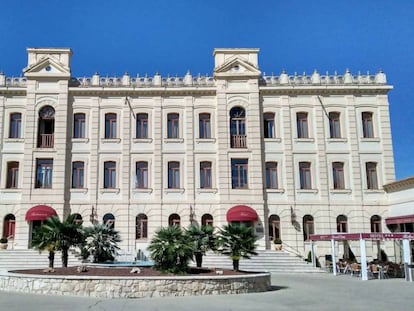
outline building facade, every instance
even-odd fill
[[[253,225],[259,238],[259,249],[271,248],[273,238],[282,238],[285,249],[301,254],[308,252],[308,235],[315,233],[388,231],[385,224],[388,206],[387,196],[382,185],[395,181],[388,98],[389,85],[383,72],[372,75],[352,75],[348,70],[342,75],[335,74],[289,75],[283,71],[279,76],[266,76],[259,70],[258,49],[214,49],[215,66],[211,76],[192,76],[189,72],[183,77],[141,76],[102,77],[97,73],[87,78],[72,78],[70,63],[72,53],[70,49],[28,48],[28,63],[23,77],[13,78],[0,74],[0,227],[16,249],[29,247],[33,228],[39,225],[44,217],[55,213],[61,218],[70,213],[77,213],[86,225],[95,221],[112,223],[122,236],[121,248],[126,252],[144,251],[157,228],[174,224],[186,227],[193,222],[221,227],[229,221],[246,222]],[[318,245],[320,254],[325,253],[325,245]]]

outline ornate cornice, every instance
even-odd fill
[[[388,193],[390,193],[398,191],[410,189],[414,188],[414,177],[408,177],[385,185],[383,186],[384,190]]]

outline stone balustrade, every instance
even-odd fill
[[[199,75],[194,77],[188,72],[184,77],[172,76],[163,77],[157,73],[152,77],[146,75],[142,77],[141,76],[131,77],[126,73],[120,77],[101,77],[97,72],[91,77],[72,78],[70,82],[70,86],[75,87],[97,87],[120,88],[124,87],[145,88],[168,87],[168,88],[181,87],[210,87],[215,86],[215,81],[214,77],[207,75]],[[302,86],[333,85],[384,85],[387,83],[385,74],[381,70],[374,75],[368,73],[364,75],[360,73],[353,75],[348,69],[342,76],[336,73],[321,75],[315,70],[310,76],[305,73],[301,75],[296,74],[288,75],[284,70],[279,76],[263,74],[260,80],[261,86]],[[0,72],[0,87],[26,87],[26,77],[6,77],[5,74]]]
[[[133,298],[175,296],[204,295],[237,294],[256,292],[263,292],[270,289],[270,273],[251,274],[232,276],[212,276],[196,277],[192,276],[164,277],[141,277],[137,276],[125,277],[107,277],[73,276],[29,275],[10,273],[0,273],[0,290],[4,291],[51,295],[84,296],[104,298]]]

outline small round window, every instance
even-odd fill
[[[45,67],[45,70],[49,72],[50,70],[51,72],[52,68],[49,64],[49,66]]]

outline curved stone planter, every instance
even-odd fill
[[[84,296],[104,298],[136,298],[170,296],[236,294],[267,291],[270,287],[270,273],[265,273],[251,274],[232,276],[206,276],[148,277],[103,277],[67,276],[33,275],[4,272],[0,274],[0,290],[4,291],[51,295]]]

